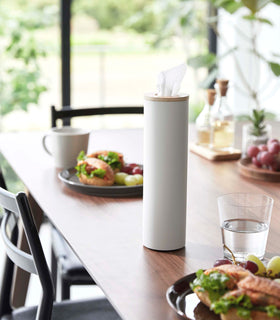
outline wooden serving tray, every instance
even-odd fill
[[[190,146],[190,151],[200,156],[212,161],[221,161],[232,160],[236,160],[240,159],[241,155],[241,151],[238,149],[234,149],[233,148],[231,152],[226,152],[216,151],[206,147],[200,145],[196,143],[191,143]]]
[[[252,178],[254,179],[272,182],[280,182],[280,172],[276,172],[268,170],[269,169],[258,168],[253,164],[251,163],[251,159],[249,158],[244,158],[239,161],[238,166],[240,174],[246,177]]]

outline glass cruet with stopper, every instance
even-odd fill
[[[216,90],[214,89],[207,89],[207,96],[206,103],[203,109],[196,119],[196,126],[197,140],[197,144],[207,147],[209,147],[210,141],[210,112],[215,100]]]
[[[222,79],[217,79],[215,87],[217,91],[217,97],[214,105],[211,112],[210,117],[210,128],[211,126],[210,135],[210,147],[217,151],[231,151],[233,147],[234,143],[234,116],[228,104],[227,100],[228,80]]]

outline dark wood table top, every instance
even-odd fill
[[[238,172],[236,161],[214,163],[193,154],[189,154],[188,173],[188,190],[186,248],[178,251],[170,252],[157,252],[144,248],[142,244],[142,198],[124,199],[100,198],[77,193],[68,189],[57,177],[59,170],[55,169],[51,157],[46,154],[41,145],[42,133],[8,133],[0,135],[0,150],[52,222],[61,232],[79,257],[91,275],[100,286],[123,319],[128,320],[170,320],[179,318],[169,306],[165,296],[167,288],[180,278],[201,268],[211,267],[215,259],[222,257],[221,237],[217,209],[217,195],[234,192],[256,192],[268,194],[274,198],[275,202],[268,241],[267,250],[270,254],[280,254],[279,230],[280,226],[280,184],[253,180],[241,177]],[[109,149],[122,152],[128,162],[142,162],[143,154],[142,129],[97,131],[92,133],[90,141],[90,150]]]

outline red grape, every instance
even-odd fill
[[[273,142],[269,144],[268,147],[268,151],[273,154],[278,154],[280,151],[280,144],[276,142]]]
[[[259,163],[261,164],[261,158],[263,151],[260,151],[257,156],[256,158]]]
[[[213,266],[216,267],[222,265],[228,264],[232,264],[232,262],[230,260],[226,259],[220,259],[216,260]]]
[[[262,151],[261,153],[260,160],[261,164],[265,165],[269,165],[267,166],[271,165],[274,159],[273,154],[270,153],[266,151]]]
[[[252,159],[252,163],[259,168],[263,167],[262,166],[262,164],[258,161],[257,157],[253,157]]]
[[[129,164],[125,164],[128,166],[132,168],[132,169],[139,166],[138,164],[134,163],[127,163]]]
[[[256,157],[259,152],[259,148],[256,146],[252,145],[248,147],[247,153],[250,158]]]
[[[263,144],[262,144],[258,146],[258,149],[261,151],[268,151],[268,149],[267,145]]]
[[[258,265],[254,262],[249,260],[245,262],[245,264],[244,268],[248,270],[254,274],[259,271]]]
[[[139,174],[143,175],[143,169],[141,167],[137,166],[133,168],[132,171],[133,176],[135,174]]]
[[[269,139],[267,143],[268,147],[271,143],[277,142],[275,143],[279,143],[279,140],[275,139]]]
[[[131,167],[127,164],[125,165],[121,168],[121,172],[126,172],[124,173],[131,174],[133,169],[132,167]]]
[[[269,170],[274,171],[279,171],[280,169],[280,163],[277,161],[275,159],[269,167]]]

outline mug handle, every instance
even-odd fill
[[[44,149],[48,154],[52,156],[52,154],[47,147],[46,142],[47,137],[49,137],[49,135],[44,135],[42,140],[42,144]]]

